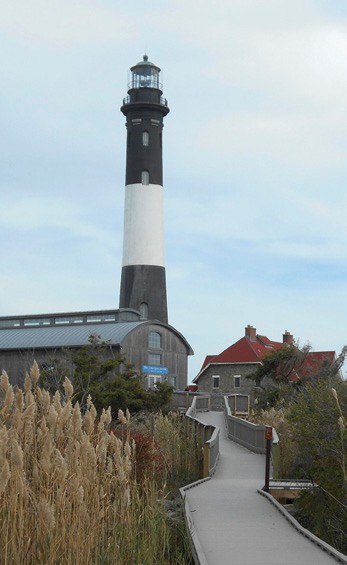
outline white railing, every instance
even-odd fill
[[[232,415],[231,409],[229,405],[229,399],[226,395],[224,398],[225,406],[225,413],[228,437],[238,443],[257,453],[265,453],[266,449],[265,431],[266,427],[265,425],[260,425],[249,422],[241,418]]]

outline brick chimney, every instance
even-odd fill
[[[245,328],[245,337],[251,341],[254,342],[256,341],[256,328],[250,325],[247,325]]]
[[[283,335],[283,344],[288,345],[293,345],[294,341],[293,335],[288,331],[286,330]]]

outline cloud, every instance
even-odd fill
[[[92,0],[29,0],[11,0],[11,2],[5,2],[2,8],[0,27],[5,33],[23,39],[29,43],[41,48],[44,46],[52,48],[75,48],[91,43],[119,43],[127,40],[131,30],[131,34],[134,39],[137,34],[132,25],[131,17],[125,11],[114,8],[104,2],[96,2]]]
[[[219,150],[219,156],[231,157],[237,155],[264,157],[280,162],[295,164],[305,168],[316,166],[320,168],[340,166],[344,164],[345,154],[343,135],[347,126],[332,112],[321,116],[310,116],[304,113],[296,114],[292,112],[284,113],[253,111],[242,113],[225,112],[221,111],[205,121],[204,127],[199,126],[198,144],[202,152],[207,153],[217,146]]]

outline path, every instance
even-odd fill
[[[259,494],[256,490],[263,487],[264,481],[265,456],[253,453],[228,439],[225,429],[223,412],[206,412],[197,414],[198,420],[220,427],[220,458],[215,475],[208,481],[202,483],[186,491],[186,495],[197,534],[208,564],[217,565],[336,565],[336,560],[298,532],[294,528],[269,501]]]

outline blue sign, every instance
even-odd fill
[[[168,373],[169,372],[167,367],[154,366],[142,365],[142,367],[141,369],[143,373],[158,374],[163,375],[167,375]]]

